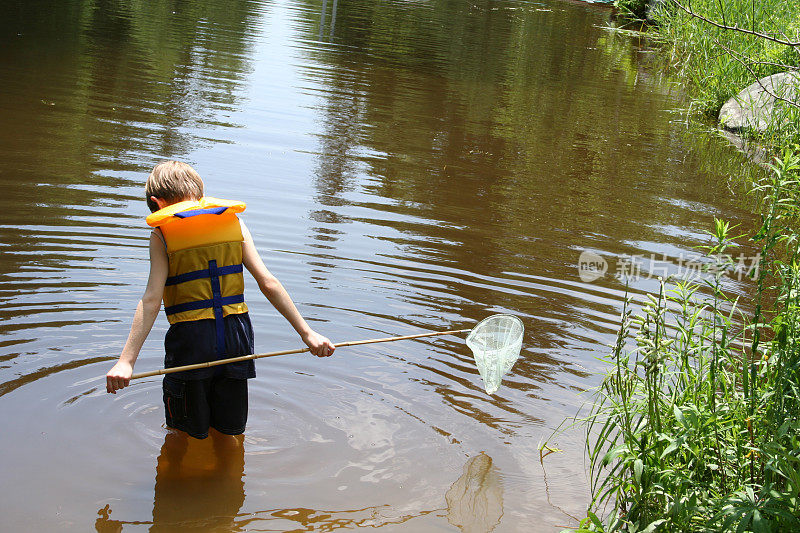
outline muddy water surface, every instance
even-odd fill
[[[629,255],[647,258],[631,290],[639,294],[656,288],[656,266],[674,273],[700,243],[714,216],[750,223],[721,172],[702,160],[736,157],[719,141],[688,136],[672,85],[659,79],[636,40],[608,31],[609,9],[576,2],[327,0],[154,2],[88,1],[12,2],[0,22],[0,416],[0,529],[7,531],[173,531],[188,530],[329,531],[339,528],[382,527],[388,531],[548,531],[584,515],[588,495],[580,431],[557,438],[560,452],[539,463],[539,443],[587,398],[578,393],[596,384],[604,345],[612,341],[625,288],[615,271]],[[159,379],[146,379],[111,397],[100,381],[123,345],[148,270],[143,184],[150,167],[166,157],[188,161],[204,176],[208,194],[247,201],[245,219],[269,268],[281,279],[312,326],[337,341],[465,327],[494,312],[522,317],[527,329],[521,358],[496,395],[487,396],[463,340],[448,338],[342,349],[329,361],[301,355],[261,361],[250,387],[250,416],[243,449],[196,441],[184,450],[164,428]],[[248,280],[247,291],[259,352],[295,348],[301,341]],[[161,316],[142,352],[136,371],[160,368],[166,320]],[[606,275],[590,283],[580,280],[576,264],[585,249],[610,261]]]

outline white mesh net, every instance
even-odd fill
[[[518,358],[521,349],[524,329],[522,322],[516,317],[509,315],[493,315],[483,320],[474,328],[470,332],[466,339],[467,346],[472,350],[477,367],[484,382],[486,393],[491,394],[497,391],[504,376],[511,369]]]

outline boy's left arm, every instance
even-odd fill
[[[301,337],[304,342],[310,349],[311,353],[319,357],[327,357],[334,353],[335,347],[329,339],[310,328],[295,306],[289,295],[278,279],[268,271],[256,249],[250,232],[242,221],[241,226],[244,239],[243,246],[243,264],[256,280],[260,289],[270,302],[289,322]]]

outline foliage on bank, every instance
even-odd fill
[[[615,0],[613,5],[624,14],[633,17],[641,19],[645,19],[647,9],[650,2],[649,0]]]
[[[800,69],[800,2],[788,2],[784,0],[661,0],[615,0],[621,12],[643,18],[649,3],[649,15],[655,24],[649,31],[653,38],[665,43],[664,52],[676,77],[684,81],[688,87],[691,112],[715,120],[722,105],[746,87],[767,75]],[[765,133],[759,135],[763,142],[779,152],[782,146],[800,142],[800,108],[787,102],[777,101],[774,119]]]
[[[609,367],[586,422],[594,499],[578,531],[800,531],[800,248],[800,147],[800,122],[797,107],[778,102],[780,114],[760,140],[777,155],[766,176],[752,187],[760,207],[761,226],[749,237],[759,249],[757,268],[750,271],[755,287],[752,301],[743,302],[725,293],[723,275],[734,268],[735,235],[727,223],[716,220],[708,251],[707,277],[702,281],[664,282],[639,312],[633,313],[626,303],[616,344],[607,359]],[[800,28],[800,3],[777,0],[695,0],[690,3],[664,2],[652,12],[658,25],[650,31],[661,40],[672,69],[686,81],[691,113],[715,117],[724,102],[761,77],[800,66]],[[646,7],[636,0],[617,0],[631,11]]]
[[[641,312],[634,314],[625,306],[616,344],[607,360],[609,368],[587,420],[593,499],[588,516],[581,524],[580,531],[784,531],[800,529],[800,341],[800,241],[792,231],[800,218],[800,156],[788,148],[771,168],[771,175],[756,186],[765,199],[762,205],[762,224],[753,239],[760,247],[757,265],[746,265],[757,286],[751,315],[744,314],[738,301],[723,290],[723,276],[736,266],[732,228],[717,219],[708,250],[707,278],[703,281],[663,283],[658,295],[650,295]],[[767,291],[774,291],[768,306],[762,298]],[[633,332],[635,346],[626,345]]]

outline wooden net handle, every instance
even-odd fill
[[[211,367],[236,362],[276,356],[302,353],[310,351],[310,348],[297,349],[258,354],[254,354],[177,367],[163,369],[133,374],[130,379],[136,379],[184,371]],[[413,339],[427,337],[449,335],[467,332],[471,329],[461,329],[439,332],[431,332],[419,334],[345,342],[334,344],[335,348],[351,346]]]

